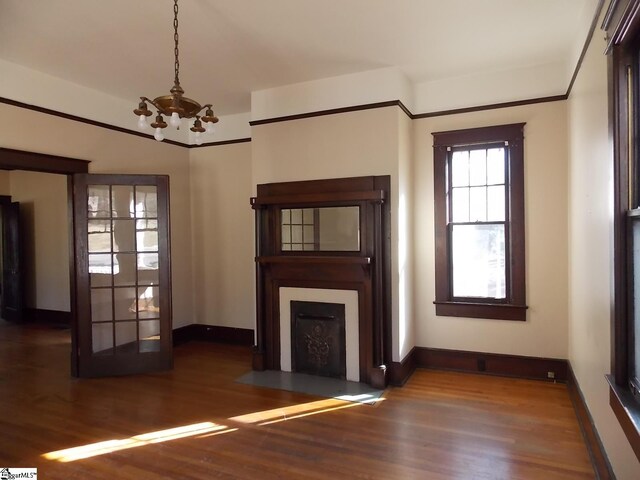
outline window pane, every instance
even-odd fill
[[[111,286],[111,277],[113,273],[112,260],[111,254],[89,254],[89,262],[90,284],[92,287]]]
[[[92,352],[99,355],[112,354],[113,342],[113,327],[111,323],[92,324]]]
[[[477,297],[502,299],[506,298],[505,249],[505,232],[504,225],[453,225],[451,246],[453,271],[453,297]]]
[[[131,252],[135,251],[135,220],[113,220],[113,252]]]
[[[137,218],[150,217],[157,217],[157,186],[136,186],[135,190],[136,194],[136,202],[135,209]]]
[[[88,218],[110,218],[110,193],[109,186],[104,186],[92,185],[88,187]]]
[[[455,151],[452,156],[452,186],[469,186],[469,151]]]
[[[302,226],[300,225],[293,225],[291,234],[292,234],[292,242],[298,243],[302,243]]]
[[[487,180],[486,175],[486,150],[483,149],[479,150],[474,150],[470,151],[469,161],[470,169],[470,185],[485,185]]]
[[[470,210],[469,221],[473,222],[478,221],[486,221],[487,204],[486,191],[486,187],[474,187],[470,188],[470,197],[469,201],[470,205]]]
[[[306,226],[306,224],[303,228],[303,239],[304,243],[313,243],[314,241],[314,227],[312,226]]]
[[[115,320],[131,320],[136,318],[136,308],[135,310],[136,301],[135,288],[116,288],[113,290],[114,294],[114,305],[115,309],[114,314]]]
[[[114,185],[112,188],[112,216],[124,218],[129,217],[134,217],[134,211],[133,188],[132,186]]]
[[[505,186],[490,186],[488,189],[488,214],[487,221],[505,221]]]
[[[303,212],[303,223],[307,225],[313,225],[314,223],[314,216],[313,209],[304,209]]]
[[[136,241],[137,251],[158,251],[158,239],[157,220],[136,220],[136,226],[137,230],[136,235]]]
[[[88,250],[91,253],[106,252],[111,252],[111,220],[88,220]]]
[[[292,209],[291,212],[291,223],[294,224],[302,224],[302,209]]]
[[[112,308],[112,300],[111,289],[91,289],[91,318],[93,322],[108,321],[113,321]]]
[[[140,335],[140,353],[155,352],[160,351],[160,320],[150,320],[148,321],[139,321]]]
[[[469,221],[469,188],[453,188],[452,204],[452,215],[451,222],[465,222]]]
[[[501,184],[505,183],[505,155],[504,148],[487,149],[487,184]]]
[[[142,253],[137,255],[138,281],[138,285],[159,285],[159,255],[156,253]]]
[[[114,263],[118,263],[118,273],[113,276],[114,286],[128,286],[135,285],[136,281],[136,254],[121,254],[123,253],[114,255]]]
[[[142,287],[138,289],[138,315],[140,319],[159,318],[160,314],[160,308],[159,287]]]
[[[285,243],[290,243],[291,241],[291,229],[290,225],[287,224],[282,226],[282,242]]]
[[[282,224],[290,224],[291,222],[291,211],[288,209],[283,209],[281,210],[282,220]]]
[[[137,353],[137,322],[133,321],[127,322],[118,322],[115,327],[115,332],[117,352],[120,353]]]

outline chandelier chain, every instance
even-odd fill
[[[175,84],[179,86],[179,49],[178,44],[179,40],[178,29],[178,0],[174,0],[174,40],[175,48],[174,46],[175,62]]]

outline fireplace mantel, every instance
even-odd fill
[[[358,316],[360,381],[379,387],[386,386],[385,371],[391,360],[391,281],[390,208],[389,204],[390,182],[389,175],[265,184],[257,186],[257,196],[250,200],[256,219],[256,341],[253,358],[253,368],[257,370],[280,370],[280,319],[279,289],[283,287],[352,290],[358,292]],[[281,239],[283,209],[320,209],[327,207],[359,207],[359,249],[351,251],[285,251]]]

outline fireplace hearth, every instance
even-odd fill
[[[292,370],[296,372],[342,379],[346,379],[345,305],[341,304],[315,302],[291,301],[291,324]]]

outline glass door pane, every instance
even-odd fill
[[[162,176],[76,175],[75,180],[74,216],[78,248],[81,258],[86,258],[86,264],[81,266],[78,278],[79,334],[80,347],[91,360],[80,366],[81,376],[111,375],[163,369],[171,366],[171,329],[168,227],[168,179]]]
[[[94,354],[141,353],[160,350],[159,345],[161,339],[158,321],[156,328],[149,328],[148,318],[159,318],[160,306],[158,239],[157,200],[157,190],[156,186],[114,185],[108,187],[89,184],[87,200],[87,241],[91,255],[89,265],[92,320],[92,350]],[[96,220],[96,205],[100,205],[101,220]],[[141,325],[141,318],[146,321]],[[141,333],[141,326],[145,327]]]

